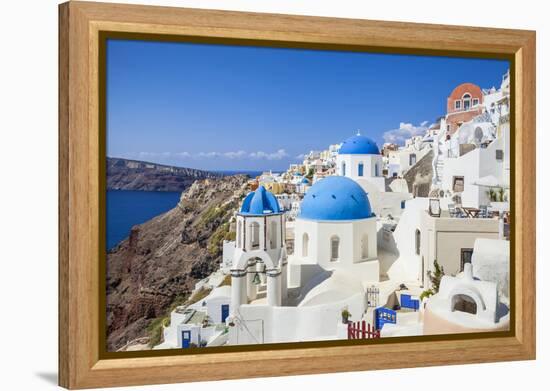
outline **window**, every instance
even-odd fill
[[[416,153],[415,155],[414,153],[409,155],[409,165],[412,166],[416,164]]]
[[[362,236],[361,247],[361,251],[362,259],[366,259],[369,257],[368,250],[368,236],[369,235],[365,234]]]
[[[460,270],[461,272],[464,271],[464,266],[466,263],[470,263],[471,265],[471,260],[473,252],[473,249],[471,248],[463,248],[459,251],[461,251],[460,257],[461,261],[461,266]]]
[[[331,242],[331,261],[337,261],[339,257],[339,239],[337,236],[333,236],[331,239],[330,244]]]
[[[498,161],[502,161],[503,159],[503,150],[498,149],[494,152],[496,152],[496,160]]]
[[[456,100],[455,103],[455,109],[457,110],[461,109],[461,102],[460,100]]]
[[[457,176],[453,177],[453,191],[456,192],[463,192],[464,190],[464,177],[462,176]]]
[[[420,255],[421,239],[421,234],[419,229],[416,229],[415,234],[415,251],[416,255]]]
[[[401,209],[405,209],[405,202],[403,199],[401,202]]]
[[[344,176],[346,175],[346,166],[345,162],[342,162],[341,167],[341,175]]]
[[[307,257],[308,256],[309,238],[308,234],[306,233],[304,233],[302,237],[302,255],[303,257]]]
[[[463,99],[463,108],[465,111],[470,109],[471,103],[471,95],[469,94],[464,94]]]
[[[270,247],[271,249],[275,249],[277,246],[277,225],[276,221],[271,221],[270,226]]]
[[[237,246],[240,248],[242,248],[242,237],[243,239],[242,230],[242,223],[243,222],[239,221],[237,227]]]
[[[475,106],[477,106],[479,104],[479,100],[478,98],[474,98],[472,101],[472,105]]]
[[[377,162],[375,165],[375,172],[374,176],[377,177],[379,176],[379,167]]]
[[[452,299],[452,311],[457,311],[469,313],[475,315],[477,312],[477,305],[474,299],[467,295],[461,294],[457,294]]]
[[[259,224],[260,223],[254,222],[249,226],[251,227],[252,245],[252,249],[256,249],[259,248],[260,240],[260,228]]]
[[[362,176],[364,175],[363,171],[364,173],[364,165],[363,163],[359,163],[358,166],[358,176]]]

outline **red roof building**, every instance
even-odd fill
[[[464,123],[469,121],[478,115],[482,113],[483,93],[479,86],[472,83],[463,83],[456,87],[452,92],[447,99],[447,113],[446,117],[447,129],[447,134],[451,135]]]

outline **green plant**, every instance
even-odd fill
[[[186,303],[188,305],[199,302],[200,301],[210,294],[212,290],[211,288],[202,288],[199,290],[190,297]]]
[[[160,317],[151,321],[147,327],[147,331],[149,336],[149,341],[148,346],[151,348],[159,344],[163,341],[163,325],[167,318]],[[168,320],[169,322],[169,317]]]
[[[216,230],[208,240],[207,249],[210,254],[214,256],[221,255],[221,248],[223,240],[227,240],[231,241],[236,239],[236,231],[230,231],[230,224],[227,222],[218,227]]]
[[[222,281],[219,286],[231,286],[231,275],[229,274],[227,275],[226,275]]]
[[[347,308],[344,308],[341,313],[342,318],[342,322],[347,324],[352,315]]]
[[[493,202],[502,202],[506,201],[507,196],[506,198],[505,189],[503,188],[492,188],[487,191],[487,195],[490,201]]]
[[[430,291],[434,294],[438,293],[442,277],[445,275],[444,268],[438,263],[437,259],[434,259],[434,271],[429,270],[427,273],[428,278],[429,278],[431,283],[431,287]]]
[[[420,294],[420,301],[421,301],[425,298],[427,298],[433,295],[434,294],[433,290],[429,289],[424,291]]]

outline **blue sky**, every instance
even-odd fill
[[[412,134],[421,132],[446,111],[446,98],[455,86],[466,81],[475,83],[484,88],[500,85],[502,74],[510,67],[507,61],[306,50],[114,40],[109,40],[107,46],[107,155],[210,170],[283,170],[310,150],[320,150],[354,135],[358,129],[381,145],[385,141],[399,141]]]

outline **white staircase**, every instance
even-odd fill
[[[432,188],[441,188],[443,176],[444,162],[444,155],[447,151],[446,152],[445,139],[445,133],[442,129],[439,134],[434,137],[433,145],[434,157],[432,163],[433,172],[432,183]]]

